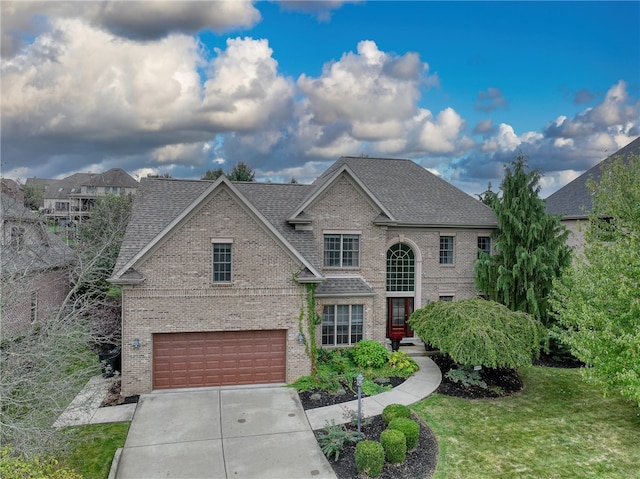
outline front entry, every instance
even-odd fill
[[[413,337],[413,332],[408,323],[409,318],[414,310],[414,297],[389,297],[387,301],[388,322],[387,323],[387,337],[392,337],[392,335],[402,335],[402,337]]]

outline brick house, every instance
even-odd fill
[[[1,298],[0,325],[3,338],[12,338],[28,334],[31,330],[32,325],[44,322],[53,314],[57,313],[70,289],[70,269],[73,261],[73,251],[54,234],[48,231],[43,220],[23,206],[23,200],[14,198],[2,192],[1,201],[0,245],[1,249]]]
[[[569,183],[552,194],[545,200],[547,213],[561,215],[561,223],[569,230],[568,246],[574,248],[578,253],[582,252],[584,241],[584,228],[592,211],[592,197],[587,186],[587,180],[600,181],[603,168],[617,159],[640,155],[640,138],[638,138],[611,155]]]
[[[90,212],[97,198],[109,194],[120,195],[135,194],[139,183],[125,171],[119,168],[113,168],[100,174],[86,173],[76,173],[65,178],[56,180],[52,179],[28,178],[25,183],[27,187],[40,190],[42,194],[42,204],[39,205],[46,219],[55,221],[61,225],[66,225],[81,221],[90,216]]]
[[[383,342],[394,332],[409,340],[414,336],[406,321],[412,311],[432,301],[457,299],[476,295],[473,268],[479,249],[490,249],[496,218],[488,207],[409,160],[341,157],[311,185],[232,182],[222,175],[217,181],[142,179],[111,282],[123,286],[123,359],[122,393],[126,395],[145,393],[154,389],[213,385],[290,382],[310,371],[297,320],[305,301],[305,283],[316,284],[317,310],[323,321],[317,328],[317,341],[324,347],[348,347],[362,338]]]

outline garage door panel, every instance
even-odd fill
[[[155,334],[153,340],[154,346],[153,387],[157,389],[225,385],[284,382],[286,378],[286,336],[284,330],[268,330],[264,331],[238,331],[195,333],[171,333]]]

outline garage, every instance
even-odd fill
[[[279,383],[286,381],[286,330],[273,330],[259,331],[194,332],[186,333],[162,333],[153,335],[153,389],[252,384]]]

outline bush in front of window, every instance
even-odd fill
[[[351,352],[353,360],[358,366],[362,367],[381,368],[388,362],[388,352],[385,346],[373,340],[361,340],[355,344]]]

